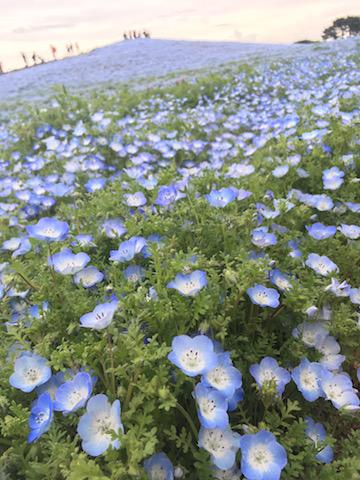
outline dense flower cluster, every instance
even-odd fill
[[[237,68],[226,74],[163,90],[109,99],[95,97],[92,103],[62,94],[54,107],[33,118],[26,129],[15,120],[0,129],[0,219],[2,227],[0,277],[2,332],[0,384],[0,439],[0,472],[15,478],[100,478],[170,480],[175,478],[271,480],[307,478],[332,479],[345,466],[352,475],[358,469],[351,444],[360,446],[360,438],[353,428],[360,411],[358,342],[360,321],[359,226],[359,71],[354,52],[334,43],[334,56],[320,54],[310,62],[303,56]]]

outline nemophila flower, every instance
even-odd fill
[[[97,305],[93,311],[88,313],[84,315],[80,318],[80,322],[82,327],[95,329],[100,330],[105,328],[111,324],[113,317],[118,306],[118,300],[112,300],[112,301]]]
[[[102,224],[101,231],[105,233],[105,235],[109,238],[119,238],[127,232],[126,228],[124,227],[123,222],[120,218],[113,218],[115,219],[111,219],[107,220]]]
[[[275,245],[277,242],[276,236],[272,233],[268,233],[268,227],[261,227],[254,229],[252,232],[252,238],[251,240],[254,245],[260,248],[265,248],[269,246]]]
[[[324,426],[320,423],[315,423],[313,419],[309,417],[306,417],[305,420],[307,426],[305,430],[306,436],[310,438],[314,443],[317,450],[322,445],[326,438],[326,432]],[[320,462],[327,464],[332,462],[334,454],[331,446],[327,445],[318,452],[315,457]]]
[[[26,352],[16,359],[14,365],[14,373],[11,375],[9,380],[11,385],[15,388],[19,389],[27,393],[33,391],[35,388],[49,380],[51,376],[51,369],[48,365],[48,361],[44,358],[36,354],[30,352]]]
[[[60,385],[65,382],[65,373],[63,372],[56,372],[58,373],[52,375],[50,379],[45,383],[37,387],[37,392],[39,395],[46,392],[49,393],[53,401],[55,400],[55,394]]]
[[[340,346],[336,339],[332,336],[328,335],[315,347],[319,352],[323,354],[319,362],[324,368],[331,371],[334,370],[338,370],[345,359],[345,355],[340,355]]]
[[[14,237],[10,239],[5,241],[4,241],[1,247],[2,250],[8,251],[12,252],[12,257],[15,258],[19,256],[23,255],[29,252],[32,248],[31,243],[26,237]]]
[[[255,380],[260,389],[268,385],[273,382],[275,386],[277,394],[280,396],[284,393],[285,387],[291,380],[291,376],[289,372],[285,369],[279,366],[277,361],[271,357],[264,357],[259,364],[252,364],[249,369],[251,374]]]
[[[141,281],[145,276],[145,269],[139,265],[129,265],[123,272],[124,275],[127,280],[132,283],[137,283]]]
[[[122,262],[126,262],[132,260],[136,254],[142,253],[141,252],[147,244],[146,239],[142,237],[135,236],[128,240],[121,243],[119,246],[118,250],[110,250],[110,261]]]
[[[287,453],[283,446],[278,443],[275,436],[272,433],[265,430],[261,430],[255,434],[249,434],[242,436],[240,440],[241,458],[241,471],[248,480],[279,480],[281,476],[281,471],[287,464]]]
[[[323,171],[322,180],[323,178],[323,185],[324,189],[332,190],[336,190],[337,189],[341,186],[344,181],[343,177],[345,175],[343,171],[342,171],[337,167],[333,167],[331,168]]]
[[[267,288],[262,285],[258,284],[253,287],[247,289],[247,293],[253,303],[262,307],[270,307],[275,308],[279,306],[279,299],[280,295],[276,290],[271,288]]]
[[[337,265],[333,262],[326,256],[321,256],[315,253],[309,254],[305,263],[306,265],[317,273],[323,276],[326,276],[333,272],[337,272],[339,270]]]
[[[111,446],[115,449],[120,448],[120,443],[118,439],[113,440],[112,436],[113,432],[117,435],[124,430],[121,421],[120,412],[121,414],[120,401],[116,399],[111,405],[106,395],[102,394],[97,394],[88,401],[85,414],[81,417],[77,428],[77,432],[82,440],[82,448],[88,455],[96,457],[102,454]]]
[[[82,286],[85,288],[90,288],[104,280],[104,274],[97,269],[96,267],[92,266],[88,266],[74,275],[74,283]]]
[[[85,184],[84,186],[86,190],[90,193],[92,193],[103,189],[105,186],[107,180],[103,177],[97,177],[95,178],[89,179]]]
[[[75,254],[69,248],[65,248],[59,252],[50,256],[48,259],[48,265],[52,268],[58,273],[65,275],[73,275],[80,271],[84,269],[87,264],[90,260],[90,257],[86,253],[82,252]]]
[[[124,197],[126,201],[126,204],[131,207],[139,207],[144,206],[147,202],[145,195],[141,192],[136,192],[133,194],[125,194]]]
[[[349,291],[349,298],[352,304],[360,305],[360,288],[350,288]]]
[[[344,281],[340,283],[337,279],[333,278],[332,278],[330,283],[326,288],[325,286],[325,291],[330,291],[335,295],[338,297],[345,297],[349,296],[350,291],[351,287],[346,281]]]
[[[285,165],[280,165],[273,170],[272,171],[272,175],[277,178],[281,178],[285,176],[288,173],[289,169],[289,165]]]
[[[224,429],[215,428],[213,429],[208,429],[201,427],[199,434],[198,444],[200,448],[203,448],[210,453],[212,463],[220,469],[226,470],[233,467],[240,442],[240,435],[234,432],[232,432],[230,428]]]
[[[336,226],[327,226],[321,223],[318,222],[306,227],[305,227],[311,237],[317,240],[321,240],[326,239],[332,237],[336,234]]]
[[[62,241],[66,238],[69,231],[69,227],[66,222],[60,221],[55,218],[47,217],[43,217],[34,225],[30,225],[26,227],[29,237],[39,240],[42,240],[48,242]]]
[[[172,463],[165,453],[161,452],[151,456],[151,457],[144,461],[144,468],[146,472],[148,480],[174,480],[174,468]]]
[[[74,237],[75,239],[71,244],[72,246],[89,247],[95,246],[95,244],[93,242],[93,236],[89,234],[79,234]]]
[[[251,196],[253,192],[242,189],[238,189],[237,191],[237,195],[236,199],[240,201],[245,199]]]
[[[186,296],[194,296],[203,288],[207,285],[207,281],[206,272],[199,270],[197,270],[189,274],[177,274],[174,279],[167,284],[167,288],[172,288],[177,290],[181,295]]]
[[[289,276],[285,274],[278,269],[274,269],[270,271],[269,275],[269,279],[271,283],[272,283],[278,288],[283,291],[286,291],[292,289],[293,287],[289,279]]]
[[[215,366],[204,374],[201,381],[205,386],[214,388],[220,392],[226,398],[232,397],[235,393],[242,385],[242,376],[239,370],[233,366],[228,353],[220,353],[217,357],[217,362]]]
[[[214,350],[214,345],[210,338],[204,335],[199,335],[192,338],[186,335],[175,336],[172,342],[172,351],[169,353],[168,358],[171,362],[179,368],[187,375],[191,377],[204,374],[214,368],[217,362],[217,355]]]
[[[229,397],[228,398],[228,411],[232,411],[231,412],[236,410],[238,406],[238,403],[244,399],[244,391],[242,387],[240,387],[235,391],[233,396]]]
[[[348,410],[359,409],[360,402],[349,376],[345,373],[335,374],[331,372],[325,372],[321,380],[321,386],[325,395],[325,399],[330,400],[335,408],[339,409],[343,408]]]
[[[323,391],[321,385],[321,380],[324,374],[324,367],[316,362],[311,362],[304,357],[301,361],[299,366],[293,369],[292,373],[292,377],[297,386],[299,390],[303,395],[306,400],[310,401],[314,401],[323,395]]]
[[[323,194],[321,195],[314,195],[313,198],[312,206],[318,210],[321,211],[327,211],[331,210],[334,206],[333,200],[328,196]]]
[[[45,392],[40,395],[37,400],[33,403],[29,419],[29,425],[30,431],[28,437],[28,443],[32,443],[32,442],[37,440],[41,435],[49,430],[53,417],[53,405],[51,397],[49,393]]]
[[[237,198],[237,193],[236,189],[230,188],[222,188],[219,190],[212,190],[209,194],[205,195],[205,197],[211,206],[219,208],[223,208],[233,201]]]
[[[198,415],[201,425],[206,428],[218,428],[225,429],[229,424],[229,418],[227,412],[228,403],[225,397],[218,391],[212,388],[208,388],[200,383],[195,386],[194,397],[198,406]]]
[[[360,238],[360,227],[356,225],[352,225],[342,224],[341,225],[338,229],[343,235],[352,240],[355,240]]]
[[[344,202],[344,203],[348,209],[354,213],[360,213],[360,203],[348,202]]]
[[[168,206],[175,202],[177,198],[177,189],[172,185],[168,186],[160,186],[158,192],[157,197],[154,204],[164,207],[164,206]]]
[[[82,407],[84,407],[92,392],[93,384],[92,379],[90,374],[86,372],[78,372],[72,380],[66,381],[60,385],[56,391],[55,395],[54,410],[61,411],[65,414],[70,413]]]
[[[320,345],[328,335],[329,333],[323,322],[317,322],[311,323],[307,322],[303,322],[293,329],[292,334],[295,338],[299,338],[309,347],[316,347]]]

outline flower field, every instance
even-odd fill
[[[0,480],[117,480],[144,479],[350,480],[360,478],[359,388],[360,368],[360,42],[340,42],[312,47],[311,56],[294,47],[295,54],[213,68],[212,73],[144,90],[100,88],[81,97],[59,88],[45,109],[33,105],[4,113],[0,131],[0,303],[1,327],[0,358]]]

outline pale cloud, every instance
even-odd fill
[[[45,58],[50,56],[49,43],[56,44],[60,54],[65,52],[65,44],[77,41],[84,50],[121,40],[123,30],[148,28],[156,38],[220,40],[251,42],[287,43],[306,38],[319,39],[323,29],[339,16],[359,14],[359,0],[220,0],[119,0],[0,0],[0,60],[8,67],[22,66],[19,51],[31,53],[35,50]]]

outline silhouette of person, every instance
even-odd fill
[[[0,75],[4,73],[3,66],[2,67],[2,62],[0,62]]]
[[[57,50],[55,46],[51,45],[50,46],[51,52],[54,60],[56,60],[56,54]]]
[[[33,65],[37,65],[37,61],[35,60],[37,60],[37,56],[35,52],[34,51],[32,56],[33,57],[31,57],[33,61]]]
[[[25,64],[26,69],[28,66],[28,60],[25,54],[26,53],[21,52],[21,55]]]
[[[128,39],[126,32],[124,32],[123,35],[123,39],[126,40]]]
[[[78,54],[82,53],[80,52],[80,48],[77,42],[75,42],[75,48]]]

